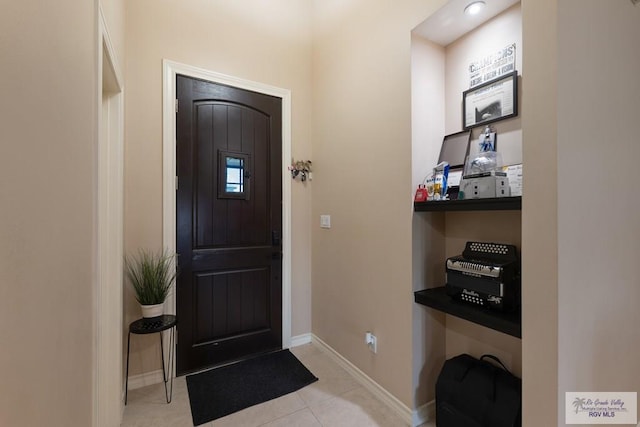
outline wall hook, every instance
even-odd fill
[[[300,160],[296,161],[292,159],[292,164],[287,168],[291,172],[292,178],[295,180],[298,176],[303,183],[308,179],[311,180],[312,178],[312,169],[311,171],[312,162],[309,160],[304,161]]]

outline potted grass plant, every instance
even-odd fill
[[[140,249],[136,255],[125,257],[125,266],[127,275],[130,281],[137,300],[141,306],[143,318],[157,317],[163,314],[163,306],[165,301],[171,290],[171,288],[176,277],[175,254],[165,250],[155,252],[150,250]]]

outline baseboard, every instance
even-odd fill
[[[421,406],[416,409],[413,413],[413,426],[419,426],[427,422],[435,419],[435,399]]]
[[[307,334],[303,334],[291,337],[291,341],[290,345],[291,347],[295,347],[307,344],[310,344],[312,341],[312,334],[310,333],[305,333]]]
[[[157,370],[141,374],[130,376],[128,380],[128,389],[131,390],[140,388],[151,385],[156,384],[162,383],[164,381],[163,372],[162,368]]]
[[[122,421],[124,418],[125,404],[125,400],[126,396],[124,388],[121,394],[121,398],[120,405],[121,409],[120,418],[120,423],[122,423]]]
[[[413,411],[403,403],[357,367],[314,334],[311,335],[312,342],[327,354],[337,363],[348,372],[364,387],[373,394],[390,408],[405,421],[407,425],[413,425],[414,417]]]

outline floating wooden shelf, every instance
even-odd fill
[[[504,333],[521,339],[521,316],[520,312],[506,313],[475,306],[470,304],[454,300],[447,295],[444,287],[438,287],[414,292],[415,302],[472,322]]]
[[[414,202],[414,209],[416,212],[457,211],[479,211],[502,210],[521,210],[522,206],[522,196],[515,197],[492,198],[478,199],[450,200],[440,201]]]

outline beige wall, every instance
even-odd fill
[[[558,301],[559,308],[558,329],[558,425],[564,425],[564,394],[568,391],[640,391],[640,309],[640,282],[637,265],[640,252],[640,199],[635,195],[640,148],[637,125],[640,102],[640,81],[637,76],[640,65],[640,6],[635,7],[627,0],[564,0],[558,3]]]
[[[98,277],[98,298],[96,312],[98,333],[97,338],[95,406],[94,414],[99,426],[109,426],[119,421],[122,415],[124,403],[122,399],[125,384],[124,369],[127,325],[123,321],[123,207],[124,199],[123,176],[124,158],[123,154],[124,104],[124,0],[100,0],[99,5],[104,27],[98,39],[102,65],[102,80],[97,83],[101,89],[101,104],[99,116],[98,167],[98,240],[96,269]]]
[[[218,1],[198,0],[179,2],[164,0],[136,0],[127,2],[126,96],[125,247],[128,252],[141,247],[159,248],[162,243],[162,60],[167,59],[221,73],[291,90],[292,96],[292,156],[297,159],[314,159],[311,150],[311,38],[309,1],[279,0],[266,2],[258,0],[239,2],[231,0]],[[310,222],[311,194],[315,181],[303,184],[298,181],[292,183],[292,335],[311,332],[311,283],[311,227]],[[155,339],[136,339],[132,344],[131,375],[159,369],[159,350]],[[125,325],[139,317],[139,308],[128,286],[125,290]]]
[[[115,53],[117,62],[122,69],[118,71],[124,75],[125,31],[125,0],[100,0],[99,3],[108,28],[109,34]]]
[[[411,154],[412,170],[412,190],[422,184],[437,162],[445,124],[445,48],[414,34],[411,40],[411,84],[412,150]],[[413,303],[412,312],[413,321],[412,330],[412,354],[414,401],[414,407],[418,407],[435,398],[435,383],[441,367],[445,360],[445,314]],[[412,220],[412,290],[416,291],[442,285],[442,267],[444,263],[444,216],[438,213],[414,213]]]
[[[412,165],[412,189],[424,183],[425,179],[432,171],[438,160],[442,139],[445,134],[445,88],[447,72],[445,66],[445,48],[412,33],[411,44],[411,95],[412,105],[411,109],[412,147],[411,159]]]
[[[0,16],[0,121],[2,154],[0,160],[0,376],[0,426],[89,426],[92,422],[92,383],[94,276],[93,272],[97,122],[97,22],[94,2],[62,0],[54,2],[4,2]]]
[[[444,2],[440,1],[396,1],[332,0],[314,2],[314,49],[313,53],[314,91],[314,186],[312,218],[313,246],[313,332],[408,406],[413,408],[414,394],[412,383],[412,197],[411,148],[411,45],[410,30]],[[378,354],[371,353],[363,341],[367,330],[378,336]],[[320,214],[331,214],[332,229],[319,229]]]
[[[558,367],[557,362],[558,352],[557,233],[558,229],[557,212],[557,144],[557,30],[560,24],[557,20],[557,0],[523,0],[522,5],[523,27],[523,63],[522,94],[523,162],[525,166],[523,187],[522,232],[522,325],[523,427],[554,426],[557,422]]]

